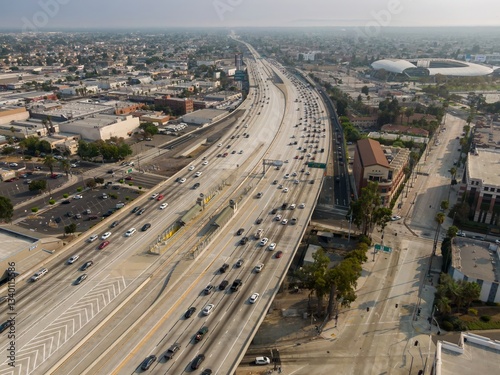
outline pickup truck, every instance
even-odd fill
[[[243,284],[242,283],[241,279],[236,279],[233,283],[230,289],[233,292],[238,291],[239,287]]]
[[[202,327],[197,333],[195,336],[195,342],[197,342],[201,341],[204,336],[208,331],[208,327]]]

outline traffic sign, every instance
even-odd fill
[[[381,249],[381,245],[379,244],[375,244],[374,247],[376,251],[380,251]]]
[[[384,246],[383,249],[384,252],[388,253],[392,252],[392,248],[390,247]]]
[[[127,170],[127,173],[132,173],[133,169],[131,168]]]
[[[326,163],[309,162],[308,163],[308,167],[311,168],[315,168],[326,169]]]

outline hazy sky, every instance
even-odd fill
[[[367,27],[376,25],[387,26],[500,26],[500,1],[495,0],[306,0],[0,0],[0,28],[49,30],[53,28],[68,27],[83,28],[176,27],[210,26],[215,27],[263,26],[356,26]]]

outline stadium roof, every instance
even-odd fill
[[[478,64],[448,59],[419,59],[414,61],[410,61],[401,59],[383,59],[373,62],[371,65],[373,69],[378,70],[383,69],[389,72],[399,74],[405,74],[405,70],[418,68],[427,70],[431,76],[438,74],[452,76],[482,76],[490,74],[495,70],[490,67]]]

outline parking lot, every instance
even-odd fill
[[[107,190],[103,187],[85,191],[81,193],[75,194],[39,214],[28,217],[18,223],[19,226],[49,235],[60,235],[64,233],[64,227],[72,223],[77,225],[77,232],[84,232],[104,218],[111,215],[116,210],[116,206],[118,202],[128,203],[139,197],[140,191],[129,188],[126,184],[121,185],[117,184]],[[103,193],[108,197],[103,199]]]

